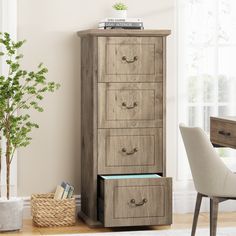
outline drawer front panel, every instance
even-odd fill
[[[163,38],[159,37],[152,38],[140,37],[106,37],[104,38],[102,37],[98,39],[99,50],[98,48],[99,62],[99,82],[155,82],[163,80]]]
[[[153,44],[150,45],[146,44],[124,44],[126,45],[118,44],[107,44],[106,47],[106,74],[109,75],[154,75],[155,71],[155,45]]]
[[[167,224],[171,224],[172,218],[171,213],[172,209],[171,178],[152,178],[150,179],[130,179],[108,180],[103,180],[104,196],[100,196],[104,203],[103,206],[103,220],[106,227],[122,226],[133,225],[144,225]]]
[[[136,127],[162,127],[162,111],[163,107],[162,102],[162,83],[148,83],[144,84],[140,83],[139,84],[133,83],[98,83],[98,94],[99,124],[99,128],[113,128]]]
[[[107,120],[113,121],[114,120],[118,120],[116,121],[123,120],[153,120],[154,118],[155,106],[154,108],[155,103],[154,98],[155,100],[155,90],[136,90],[132,89],[128,90],[117,90],[108,90],[106,94],[107,98]]]
[[[125,218],[148,217],[164,217],[164,206],[163,202],[165,197],[165,187],[162,185],[155,185],[151,186],[147,185],[141,186],[119,186],[114,189],[114,218]]]
[[[210,132],[210,138],[212,143],[224,146],[228,146],[234,148],[236,147],[236,123],[230,123],[229,121],[219,120],[212,118],[211,117]]]
[[[98,140],[98,174],[106,174],[145,173],[150,173],[154,172],[161,173],[163,170],[163,165],[162,161],[163,155],[163,145],[162,128],[147,128],[145,129],[99,129],[98,132],[99,139]]]

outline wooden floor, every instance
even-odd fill
[[[62,234],[70,234],[81,233],[104,232],[118,231],[139,230],[144,230],[151,229],[155,230],[172,229],[176,229],[191,228],[192,220],[192,214],[177,214],[179,215],[174,215],[173,222],[172,226],[168,227],[148,227],[142,228],[138,227],[134,228],[135,227],[129,228],[108,229],[102,228],[90,228],[86,225],[80,220],[77,222],[76,226],[70,227],[47,228],[38,228],[33,226],[31,220],[25,220],[24,225],[22,230],[18,232],[11,232],[0,234],[3,235],[39,235]],[[236,212],[234,213],[220,213],[218,220],[218,227],[236,227]],[[207,213],[200,213],[198,227],[209,227],[209,219]]]

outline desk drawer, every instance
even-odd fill
[[[99,128],[116,128],[149,127],[162,127],[163,112],[163,108],[162,83],[99,83],[98,86],[98,119]]]
[[[220,119],[215,118],[211,117],[210,130],[210,138],[212,143],[214,144],[231,147],[234,148],[236,147],[236,122],[232,122],[228,120]]]
[[[105,227],[127,226],[144,225],[164,225],[171,224],[172,220],[172,213],[171,215],[172,207],[172,183],[171,178],[161,178],[154,174],[148,175],[136,175],[136,177],[129,178],[129,176],[108,176],[106,179],[106,176],[100,178],[99,189],[100,187],[99,196],[99,220],[103,222]]]
[[[159,173],[163,172],[163,139],[162,128],[145,128],[143,129],[99,129],[98,132],[99,139],[98,140],[98,174],[111,174],[140,173]]]
[[[98,81],[101,82],[157,82],[163,80],[163,38],[159,37],[152,38],[142,37],[100,37],[98,40],[99,71],[98,75]]]

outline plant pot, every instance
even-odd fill
[[[19,230],[22,228],[23,222],[23,200],[20,198],[13,198],[9,200],[4,199],[0,199],[0,232],[3,231],[12,231]]]
[[[127,18],[127,10],[113,10],[113,17],[116,18],[120,18],[124,19]]]

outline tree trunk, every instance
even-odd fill
[[[2,166],[2,136],[0,132],[0,199],[2,195],[1,191],[1,187],[2,183],[1,180]]]
[[[10,141],[10,131],[9,122],[7,122],[6,135],[6,140],[7,138],[6,145],[6,171],[7,169],[6,173],[6,177],[7,191],[7,198],[9,201],[10,193],[10,148],[11,150]]]
[[[7,171],[6,175],[7,191],[7,198],[9,201],[10,193],[10,150],[9,141],[7,141],[7,145],[6,160],[6,167]]]

